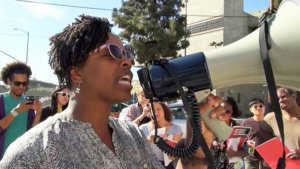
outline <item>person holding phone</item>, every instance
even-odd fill
[[[59,87],[52,93],[51,99],[51,103],[50,105],[43,108],[42,110],[41,121],[43,121],[47,119],[49,117],[61,112],[66,108],[67,108],[69,100],[69,91],[65,85],[61,86],[57,86]]]
[[[2,68],[1,75],[1,79],[4,83],[10,87],[9,91],[4,93],[0,93],[0,159],[1,159],[8,146],[16,139],[23,134],[33,126],[39,123],[41,115],[42,109],[41,102],[35,98],[34,102],[26,99],[24,93],[29,83],[29,79],[31,75],[31,70],[29,66],[21,62],[14,62],[9,64]]]
[[[139,87],[136,94],[137,94],[137,103],[132,104],[125,108],[120,112],[119,118],[120,120],[124,120],[131,121],[137,124],[138,126],[149,122],[151,120],[150,115],[151,117],[150,109],[149,100],[146,98],[142,88],[140,87]]]

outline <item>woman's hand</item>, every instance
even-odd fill
[[[225,122],[226,118],[222,118],[225,112],[224,108],[220,106],[222,99],[219,97],[212,94],[209,94],[204,101],[199,104],[199,112],[205,112],[209,110],[209,109],[213,109],[210,112],[210,117],[219,119],[220,120]],[[198,169],[207,168],[208,163],[205,157],[204,153],[201,148],[198,148],[195,154],[190,158],[186,158],[180,159],[176,168],[179,169],[183,168],[186,169]],[[212,143],[215,137],[213,133],[207,128],[203,122],[201,122],[202,128],[202,133],[209,148],[211,148]],[[192,135],[191,126],[188,121],[187,123],[187,135],[185,145],[188,145],[191,140]]]

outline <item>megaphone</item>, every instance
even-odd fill
[[[201,52],[167,61],[169,66],[180,81],[182,85],[194,91],[198,91],[206,89],[216,89],[229,86],[243,84],[266,83],[265,76],[260,54],[259,39],[259,28],[245,37],[227,46],[208,52]],[[299,76],[300,72],[300,0],[287,0],[282,2],[275,16],[268,21],[270,33],[270,39],[272,47],[269,52],[271,62],[275,80],[278,85],[300,91],[300,80]],[[146,97],[151,95],[163,100],[171,100],[179,96],[177,90],[174,80],[164,68],[159,64],[154,64],[147,68],[139,69],[138,74],[141,84],[144,88]]]
[[[177,77],[183,86],[196,92],[208,89],[216,89],[229,86],[243,84],[253,84],[258,83],[262,84],[266,83],[266,79],[260,54],[259,37],[259,28],[247,36],[229,45],[210,52],[201,52],[167,61],[167,63],[156,63],[147,68],[140,69],[138,72],[139,79],[147,98],[155,97],[162,101],[172,100],[179,97],[178,90],[174,79],[163,65],[167,65]],[[300,91],[300,78],[298,77],[300,73],[300,0],[283,0],[275,16],[268,21],[269,31],[269,37],[272,47],[269,51],[269,54],[276,84],[296,90]]]

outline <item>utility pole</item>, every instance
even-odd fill
[[[26,56],[26,60],[25,62],[27,65],[28,61],[28,55],[29,41],[29,32],[21,29],[15,28],[13,29],[16,30],[21,31],[25,33],[26,33],[27,37],[27,43]]]

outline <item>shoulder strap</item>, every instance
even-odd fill
[[[264,14],[262,20],[262,25],[261,23],[259,38],[260,52],[262,60],[266,78],[268,89],[270,94],[271,102],[273,106],[277,123],[282,141],[283,145],[283,152],[282,156],[278,161],[277,165],[277,169],[284,169],[285,167],[285,151],[284,144],[285,146],[284,131],[282,116],[282,113],[279,104],[279,100],[277,95],[276,86],[273,73],[269,55],[269,49],[271,48],[271,44],[269,38],[269,31],[268,24],[266,18],[266,14]]]

